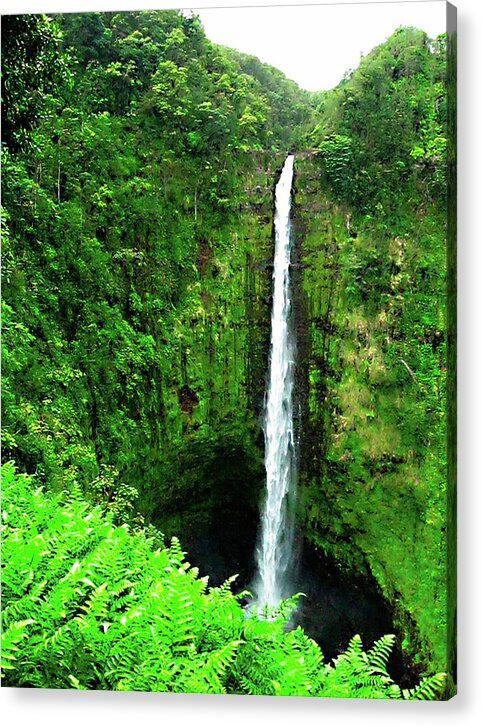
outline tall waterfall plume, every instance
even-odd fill
[[[291,314],[292,310],[290,277],[291,237],[290,217],[294,156],[288,155],[275,191],[275,252],[273,277],[274,285],[271,324],[271,340],[267,394],[264,419],[266,490],[261,519],[261,536],[257,551],[258,579],[256,590],[258,604],[277,605],[282,598],[288,595],[285,586],[292,556],[294,536],[292,510],[296,485],[294,428],[293,423],[293,393],[295,346]]]

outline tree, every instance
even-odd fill
[[[28,144],[30,131],[35,127],[46,112],[47,104],[46,96],[56,90],[69,75],[60,51],[60,33],[54,21],[43,15],[5,15],[2,19],[1,37],[2,49],[2,140],[13,152]]]

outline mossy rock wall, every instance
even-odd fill
[[[5,357],[4,420],[5,454],[54,488],[79,485],[95,500],[105,502],[136,494],[135,509],[169,535],[176,533],[188,547],[190,530],[213,525],[208,513],[215,509],[220,520],[225,509],[227,521],[239,510],[254,543],[263,473],[260,413],[262,409],[269,343],[274,179],[285,155],[259,152],[244,154],[231,178],[229,206],[206,171],[188,159],[155,158],[157,141],[149,140],[149,149],[136,150],[134,137],[127,136],[132,148],[128,173],[113,159],[106,185],[87,195],[79,189],[61,189],[61,204],[50,202],[52,172],[46,152],[40,176],[31,182],[27,170],[5,158],[4,171],[12,176],[8,194],[21,200],[25,215],[4,220],[4,351]],[[78,140],[64,133],[73,164],[92,172],[99,159],[80,155]],[[35,242],[41,222],[48,241],[41,247]],[[20,325],[12,313],[23,310]],[[91,134],[101,134],[94,125]]]
[[[243,559],[249,560],[254,549],[264,475],[261,421],[269,348],[271,285],[273,246],[273,183],[277,165],[283,162],[275,154],[264,157],[266,167],[259,166],[244,178],[247,197],[242,209],[223,226],[211,229],[200,242],[196,278],[189,292],[188,303],[180,313],[176,326],[169,338],[169,374],[163,387],[164,395],[165,426],[160,444],[159,481],[148,481],[141,497],[146,513],[166,534],[181,533],[183,544],[189,552],[197,549],[203,532],[208,540],[216,537],[220,527],[229,539],[235,529],[240,537],[236,550],[236,559],[242,559],[242,547],[251,553]]]
[[[296,165],[294,222],[298,259],[297,286],[299,357],[299,388],[305,402],[301,436],[300,515],[309,541],[348,571],[371,571],[407,635],[404,647],[418,656],[426,669],[445,669],[445,617],[445,385],[444,220],[435,208],[420,204],[413,217],[385,229],[380,212],[361,218],[333,200],[322,184],[319,162],[315,155],[301,155]]]

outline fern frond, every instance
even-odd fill
[[[28,638],[27,627],[36,621],[30,619],[12,623],[8,628],[2,631],[1,644],[1,664],[2,678],[7,670],[13,670],[15,667],[15,661],[20,650],[19,646],[22,640]]]
[[[389,634],[381,637],[367,653],[368,660],[373,670],[376,670],[384,675],[387,673],[386,669],[388,661],[396,640],[394,635]]]
[[[114,524],[111,516],[75,497],[50,494],[35,486],[31,478],[17,474],[7,467],[3,496],[3,597],[2,670],[9,686],[125,690],[185,691],[375,698],[437,698],[445,682],[442,674],[424,680],[416,687],[402,692],[385,670],[395,637],[387,634],[365,653],[359,635],[352,638],[346,651],[327,665],[319,646],[299,628],[290,629],[288,620],[299,599],[298,594],[274,608],[244,610],[232,590],[233,576],[215,589],[187,562],[178,540],[173,538],[170,546],[153,550],[151,537]]]
[[[411,689],[403,689],[402,694],[403,698],[407,700],[435,700],[440,696],[446,684],[446,673],[439,673],[437,674],[423,678],[421,682],[418,685]]]

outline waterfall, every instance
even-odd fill
[[[294,155],[288,155],[275,191],[275,252],[273,277],[274,285],[271,321],[271,339],[267,393],[263,426],[265,442],[266,493],[261,518],[261,537],[257,551],[258,581],[256,588],[257,601],[261,604],[275,605],[288,594],[285,586],[293,549],[293,528],[292,507],[295,491],[295,454],[293,416],[294,340],[291,317],[290,258],[291,251],[290,214]]]

